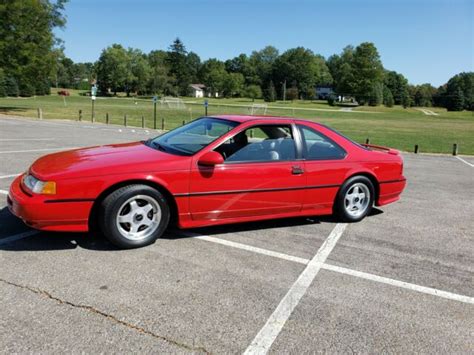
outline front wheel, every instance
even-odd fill
[[[143,185],[130,185],[121,188],[115,191],[105,198],[101,206],[101,211],[99,219],[101,230],[109,241],[115,245],[122,248],[135,248],[145,246],[151,244],[158,238],[162,236],[169,222],[170,216],[170,211],[166,200],[162,194],[158,191],[149,186]]]
[[[374,200],[374,187],[370,179],[364,176],[354,176],[346,181],[338,192],[335,203],[335,213],[342,221],[349,222],[356,222],[361,220],[371,212]]]

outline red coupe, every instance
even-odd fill
[[[111,242],[122,248],[140,247],[152,243],[163,234],[168,225],[173,222],[180,228],[186,228],[287,217],[321,215],[335,213],[340,220],[352,222],[359,221],[369,213],[373,205],[381,206],[398,200],[406,182],[403,173],[403,161],[397,150],[382,147],[358,144],[322,124],[294,118],[224,115],[201,118],[148,141],[85,148],[52,154],[39,158],[26,173],[15,179],[11,186],[7,200],[9,209],[31,227],[47,231],[87,231],[96,224]]]

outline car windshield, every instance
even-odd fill
[[[147,146],[173,154],[190,156],[194,154],[208,145],[237,126],[239,123],[222,119],[206,117],[202,117],[181,127],[177,128],[162,135],[146,142]]]

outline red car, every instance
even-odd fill
[[[111,242],[122,248],[140,247],[152,243],[163,234],[168,225],[173,222],[180,228],[186,228],[298,216],[326,215],[334,213],[343,221],[358,222],[369,213],[373,205],[381,206],[398,200],[406,182],[403,173],[403,161],[398,151],[387,148],[357,144],[326,126],[310,121],[283,117],[239,116],[225,115],[201,118],[147,141],[79,149],[47,155],[38,159],[25,174],[21,175],[12,183],[7,200],[10,211],[34,228],[49,231],[87,231],[97,224]]]

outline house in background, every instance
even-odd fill
[[[191,96],[197,98],[202,98],[204,97],[205,85],[201,84],[190,84],[190,88]]]
[[[324,100],[328,99],[329,96],[334,93],[333,89],[331,87],[327,86],[317,86],[315,90],[317,100],[318,99]]]

